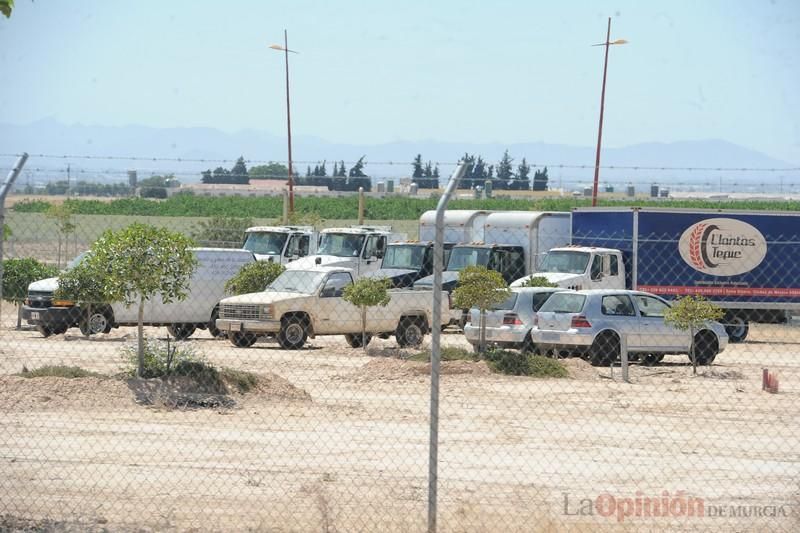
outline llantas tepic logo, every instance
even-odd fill
[[[742,221],[728,218],[711,218],[694,224],[684,231],[679,242],[679,251],[684,261],[695,269],[703,273],[715,276],[731,276],[748,272],[760,264],[766,255],[767,245],[764,236],[754,227]]]

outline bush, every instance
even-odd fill
[[[26,378],[53,377],[69,378],[70,379],[92,377],[107,378],[108,376],[86,370],[76,366],[54,365],[47,365],[37,369],[29,370],[24,367],[19,375]]]
[[[58,275],[58,269],[44,264],[32,258],[27,258],[17,259],[13,258],[3,261],[2,295],[4,300],[11,302],[20,302],[26,298],[28,286],[32,282]]]
[[[235,276],[226,282],[225,289],[227,293],[235,295],[251,293],[264,291],[266,287],[280,275],[285,270],[284,266],[277,263],[264,261],[257,261],[243,266]]]
[[[488,350],[484,355],[484,359],[495,372],[511,375],[537,377],[565,378],[569,376],[568,371],[559,360],[525,353],[520,351],[502,350]]]
[[[144,363],[140,377],[145,378],[158,378],[165,377],[175,374],[179,366],[183,364],[199,362],[199,358],[191,346],[180,343],[158,341],[145,337],[143,343],[144,347],[143,356]],[[137,345],[127,345],[122,348],[122,352],[129,365],[128,373],[132,376],[136,377],[139,360]]]
[[[166,188],[162,187],[142,187],[139,194],[141,198],[145,198],[166,199],[168,196]]]
[[[463,348],[447,346],[440,347],[440,361],[447,361],[461,360],[474,361],[478,361],[480,357],[471,350],[468,350]],[[431,351],[424,351],[415,354],[409,357],[408,360],[430,362]]]

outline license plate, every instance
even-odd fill
[[[39,320],[40,318],[40,313],[38,312],[31,312],[30,315],[31,320]]]
[[[544,341],[552,342],[561,340],[560,339],[560,333],[556,332],[542,332],[541,335],[541,339]]]
[[[228,331],[241,331],[242,327],[242,323],[229,323],[228,326]]]

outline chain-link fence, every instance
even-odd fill
[[[192,235],[190,224],[181,218],[81,216],[69,229],[44,216],[13,214],[13,246],[7,241],[0,351],[0,529],[112,530],[422,531],[427,529],[431,331],[442,329],[438,443],[438,531],[748,530],[795,531],[800,527],[800,331],[792,314],[800,285],[800,230],[779,216],[755,238],[744,227],[694,223],[677,231],[639,226],[636,238],[610,223],[599,231],[570,236],[569,214],[532,241],[530,223],[521,241],[496,218],[488,220],[482,239],[448,245],[441,324],[433,322],[429,243],[411,241],[398,248],[380,229],[342,230],[292,250],[288,233],[272,257],[256,263],[249,250],[196,248],[175,236]],[[718,322],[691,321],[703,308],[673,313],[663,299],[696,293],[725,306]],[[479,264],[514,286],[498,298],[490,275],[469,295],[456,295],[459,268]],[[139,238],[131,223],[154,223],[170,231]],[[484,312],[459,308],[465,296],[487,301]],[[633,280],[656,295],[625,292]],[[390,255],[394,267],[372,275]],[[270,289],[254,294],[251,289],[270,280]],[[90,248],[92,252],[63,270],[69,261]],[[390,276],[392,289],[375,280]]]

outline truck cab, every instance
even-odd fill
[[[403,241],[388,244],[381,265],[379,269],[365,274],[366,277],[390,279],[393,288],[411,287],[416,280],[431,275],[433,271],[434,255],[433,251],[434,243],[429,241]],[[443,265],[446,265],[454,243],[445,242],[444,249]]]
[[[469,266],[483,266],[491,270],[499,271],[507,283],[517,278],[520,274],[525,272],[524,250],[522,246],[491,244],[480,242],[459,244],[452,247],[446,269],[442,274],[442,289],[450,292],[455,288],[460,271]],[[414,289],[431,289],[433,282],[433,276],[431,275],[414,282]]]
[[[311,227],[303,226],[258,226],[249,228],[245,232],[245,241],[242,247],[252,252],[258,261],[267,261],[285,265],[316,252],[317,234]]]
[[[380,268],[388,243],[399,240],[400,236],[392,232],[389,226],[353,226],[348,228],[327,228],[320,232],[316,253],[289,263],[286,268],[293,270],[304,270],[318,266],[332,266],[351,269],[357,278]]]
[[[567,246],[552,249],[547,253],[540,266],[539,271],[530,275],[544,278],[560,287],[576,290],[595,289],[625,289],[625,268],[621,251],[616,249],[581,246]],[[523,286],[530,276],[526,276],[513,282],[510,287]]]

